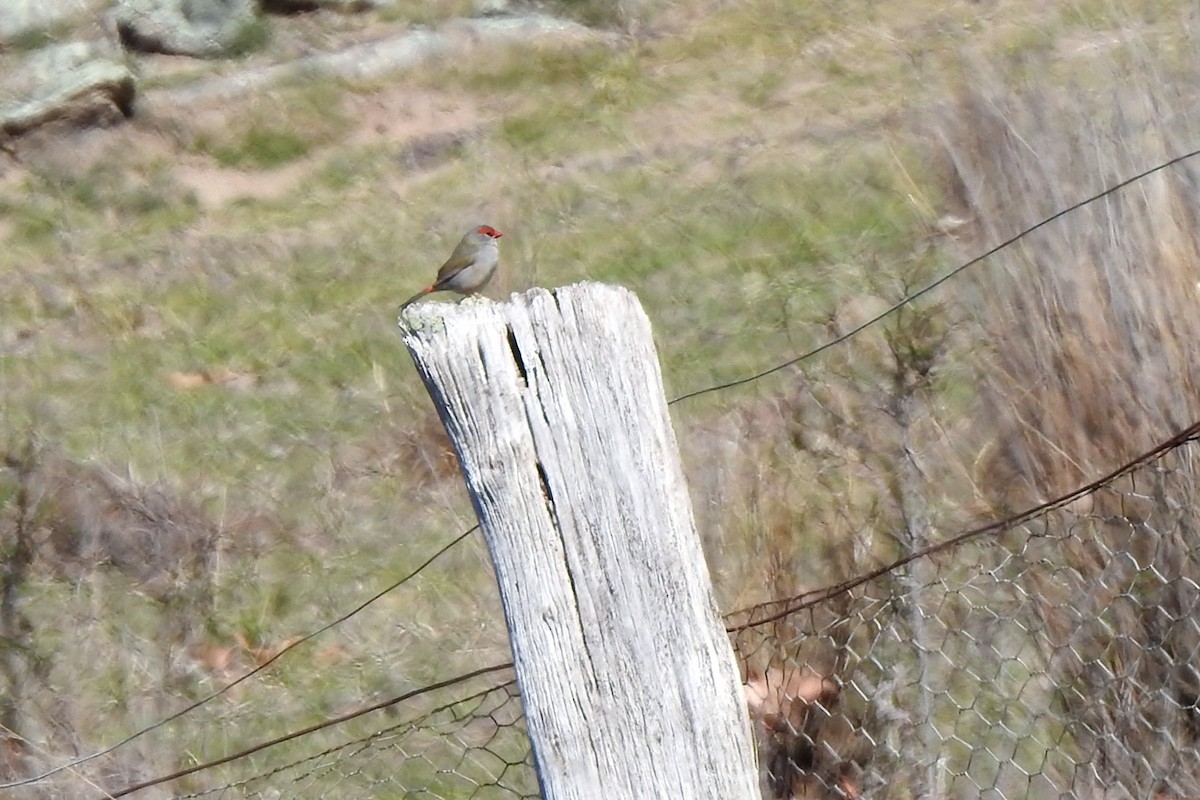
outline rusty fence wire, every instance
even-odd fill
[[[757,740],[763,798],[1163,798],[1200,796],[1200,521],[1195,426],[1128,467],[1070,496],[1010,520],[975,530],[845,584],[736,612],[727,617],[732,644],[742,663],[748,711]],[[323,737],[285,736],[288,747],[264,745],[115,791],[102,789],[104,763],[88,763],[86,782],[68,771],[14,790],[13,797],[294,798],[522,798],[540,795],[514,677],[504,669],[475,675],[326,729]]]
[[[748,701],[760,747],[765,797],[988,798],[1160,798],[1200,796],[1200,513],[1197,509],[1197,457],[1194,428],[1156,456],[1014,525],[972,536],[840,593],[820,593],[783,611],[770,604],[732,616],[734,646],[746,661]]]

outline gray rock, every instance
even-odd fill
[[[263,11],[269,13],[288,14],[312,11],[323,9],[343,13],[358,13],[367,11],[387,5],[391,0],[261,0],[260,4]]]
[[[81,19],[96,12],[103,0],[1,0],[0,5],[0,45],[13,38],[27,32],[49,27],[75,19]]]
[[[115,16],[119,39],[125,47],[135,50],[209,58],[224,56],[237,49],[238,44],[257,21],[257,3],[253,0],[121,0]]]
[[[537,39],[562,39],[584,41],[613,41],[614,35],[593,30],[574,22],[537,14],[527,16],[458,20],[447,24],[439,31],[416,30],[394,38],[352,46],[339,52],[325,53],[230,76],[223,76],[184,87],[156,92],[157,101],[173,106],[192,102],[225,99],[241,95],[300,76],[327,75],[354,80],[370,80],[392,72],[413,67],[439,56],[452,55],[474,42],[493,41],[512,41],[527,42]]]
[[[512,14],[514,10],[512,0],[475,0],[475,15],[482,17],[503,16]]]
[[[0,135],[18,135],[48,122],[61,119],[86,120],[131,115],[136,91],[136,82],[133,74],[117,55],[97,43],[73,42],[44,48],[32,54],[18,67],[0,80]]]

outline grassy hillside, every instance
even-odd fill
[[[15,467],[0,489],[9,528],[28,515],[36,552],[15,590],[33,635],[18,703],[27,735],[47,744],[37,761],[93,750],[197,697],[394,581],[475,521],[438,422],[395,332],[396,304],[426,283],[466,227],[483,220],[502,230],[504,263],[491,295],[588,279],[624,284],[637,293],[652,319],[670,395],[745,376],[827,341],[1038,215],[962,232],[948,214],[997,214],[996,207],[960,206],[945,143],[958,100],[983,87],[1074,87],[1086,94],[1153,64],[1165,74],[1187,68],[1190,20],[1184,3],[803,2],[676,0],[614,13],[603,4],[561,6],[613,31],[606,39],[506,46],[462,45],[462,54],[368,83],[310,76],[235,99],[172,104],[173,91],[216,73],[256,69],[310,47],[328,49],[461,14],[465,3],[404,3],[359,15],[310,14],[267,19],[264,39],[237,61],[212,66],[163,57],[139,58],[145,95],[135,118],[112,130],[45,130],[17,143],[20,160],[0,163],[0,453],[42,471],[23,484]],[[896,450],[912,440],[941,459],[926,496],[936,523],[962,521],[993,500],[972,469],[985,446],[971,358],[980,352],[961,311],[970,298],[949,286],[892,323],[797,370],[676,405],[674,412],[721,601],[727,609],[813,585],[894,554],[901,544],[873,539],[850,555],[844,544],[890,513]],[[412,688],[445,674],[507,659],[505,633],[482,544],[472,537],[412,583],[390,594],[190,725],[111,765],[114,786],[252,741]],[[88,515],[119,515],[152,495],[184,535],[193,571],[70,564],[52,544]],[[1063,174],[1041,213],[1100,188]],[[906,422],[879,410],[908,390],[923,412]],[[37,507],[22,485],[58,500]]]

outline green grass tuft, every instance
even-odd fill
[[[234,142],[214,147],[213,154],[219,163],[231,167],[248,167],[263,169],[278,167],[301,158],[308,154],[312,146],[309,138],[289,128],[252,127],[243,132]]]

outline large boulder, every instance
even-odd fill
[[[115,14],[118,34],[123,45],[134,50],[208,58],[221,57],[237,50],[249,31],[257,24],[257,4],[255,0],[121,0]]]
[[[45,123],[61,119],[74,121],[109,120],[132,114],[136,83],[134,75],[118,54],[99,44],[83,42],[72,42],[42,49],[31,54],[18,67],[0,77],[0,138],[21,134]]]

